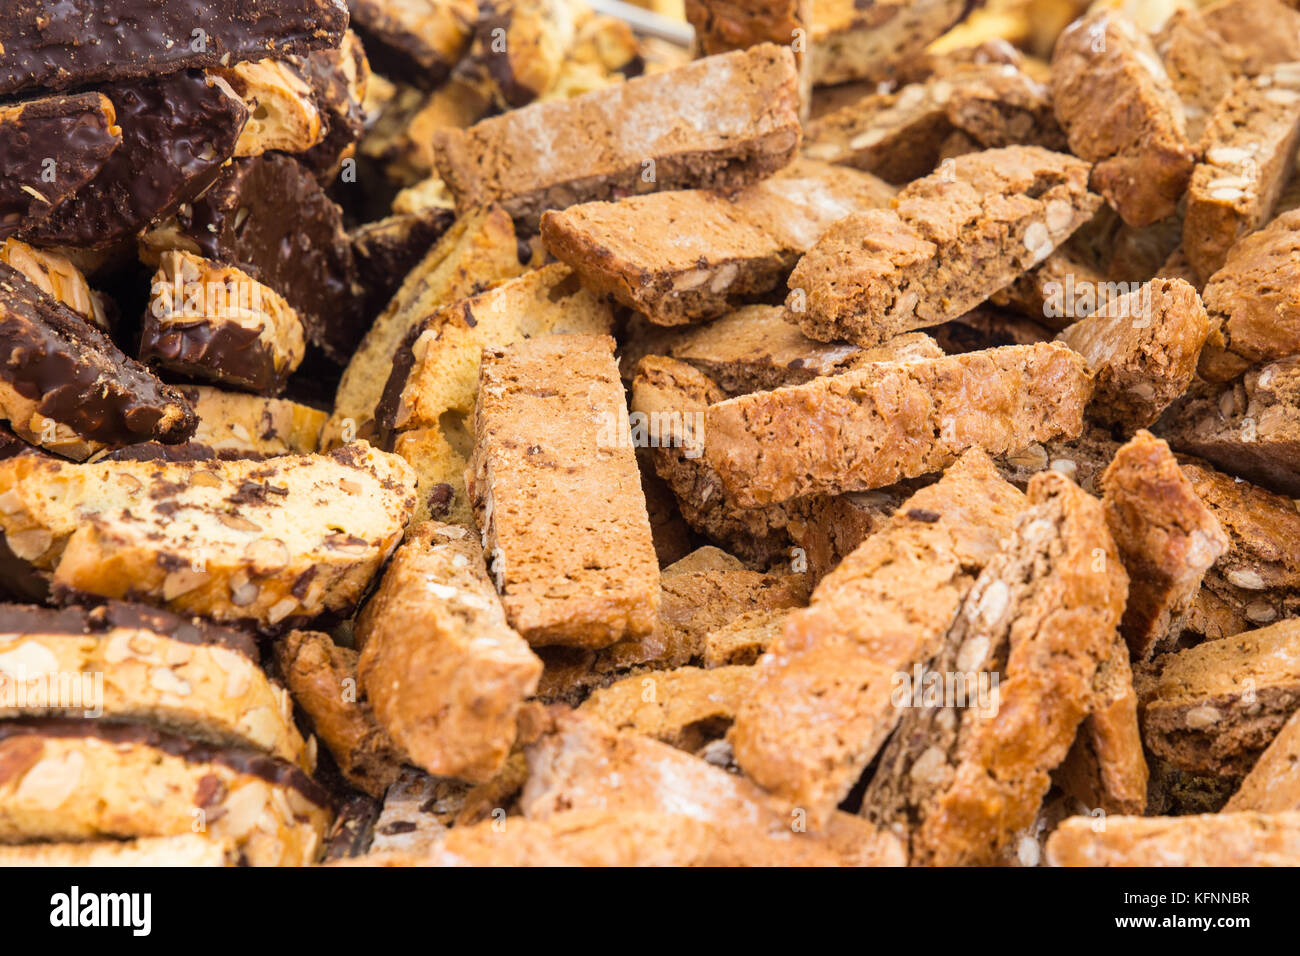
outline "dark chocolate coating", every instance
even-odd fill
[[[176,734],[160,731],[146,724],[110,722],[102,719],[49,718],[20,718],[0,722],[0,745],[9,739],[27,736],[53,738],[94,738],[113,744],[135,744],[150,747],[191,763],[213,763],[222,765],[235,772],[257,777],[273,785],[292,788],[321,808],[332,808],[332,802],[325,790],[296,766],[286,761],[249,748],[212,746]]]
[[[232,154],[249,115],[246,105],[226,87],[210,85],[203,72],[187,71],[159,80],[126,81],[103,89],[115,106],[123,140],[98,175],[43,221],[23,231],[23,237],[38,243],[100,248],[138,233],[210,186]]]
[[[312,96],[326,129],[324,137],[320,143],[296,157],[312,170],[321,184],[327,188],[337,173],[345,151],[360,140],[365,130],[366,117],[362,103],[355,99],[343,69],[346,57],[357,57],[356,69],[359,76],[368,73],[369,67],[359,42],[336,50],[322,50],[303,57],[290,57],[289,61],[312,90]]]
[[[35,402],[41,416],[67,426],[83,438],[111,445],[122,445],[155,439],[165,442],[181,442],[194,433],[198,418],[179,390],[162,383],[144,367],[118,350],[109,338],[76,313],[38,289],[19,272],[0,263],[0,374],[20,395]]]
[[[383,63],[383,73],[425,90],[432,90],[446,80],[455,64],[468,49],[473,36],[470,26],[466,24],[459,55],[451,60],[387,15],[384,2],[373,0],[350,0],[349,5],[352,12],[352,27],[361,37],[376,61]]]
[[[0,108],[0,241],[10,237],[23,226],[48,217],[57,206],[96,176],[122,139],[115,129],[112,105],[97,93],[85,93],[73,96],[48,97]],[[46,181],[46,161],[53,160],[53,181]],[[27,190],[35,190],[48,201],[43,201]]]
[[[348,11],[342,0],[70,0],[10,0],[0,24],[0,96],[35,88],[55,89],[172,73],[182,69],[226,65],[337,46],[348,24]]]
[[[413,213],[397,215],[361,226],[352,232],[351,237],[361,282],[366,290],[366,316],[371,320],[383,310],[409,273],[418,265],[433,245],[456,220],[452,209],[430,208]]]
[[[159,323],[150,312],[145,316],[139,355],[140,360],[188,376],[208,380],[265,395],[275,395],[281,391],[291,371],[288,366],[276,371],[274,350],[261,340],[258,329],[244,327],[234,322],[221,319],[197,319],[165,324]]]
[[[72,606],[57,609],[32,605],[0,604],[0,634],[62,634],[96,636],[105,634],[114,629],[135,629],[146,630],[191,645],[218,645],[242,654],[254,663],[260,663],[260,653],[255,640],[244,632],[210,623],[199,618],[186,619],[170,612],[146,606],[110,600],[96,607]]]
[[[235,160],[207,193],[176,217],[180,230],[197,244],[203,257],[237,266],[284,297],[302,318],[308,339],[338,363],[348,360],[365,331],[362,309],[363,298],[351,245],[342,225],[341,210],[326,196],[311,173],[294,159],[277,153]]]

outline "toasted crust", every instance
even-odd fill
[[[1047,860],[1053,866],[1295,866],[1300,859],[1300,813],[1263,814],[1243,812],[1174,817],[1108,817],[1100,828],[1092,818],[1074,817],[1064,821],[1047,842]]]
[[[293,153],[303,152],[318,144],[324,137],[327,128],[316,105],[311,88],[287,62],[269,59],[244,63],[219,71],[243,99],[249,110],[249,118],[233,151],[236,157],[255,156],[271,150]]]
[[[324,412],[289,400],[263,397],[203,386],[183,387],[181,392],[193,406],[199,419],[193,438],[194,443],[206,446],[222,457],[299,455],[315,453],[320,447],[320,438],[326,417]]]
[[[706,670],[688,667],[625,679],[593,693],[579,709],[596,717],[615,730],[645,734],[686,752],[697,753],[709,742],[721,737],[733,719],[740,702],[750,692],[755,674],[754,668],[743,666],[727,666]]]
[[[916,2],[889,0],[864,6],[851,0],[817,0],[810,39],[813,82],[820,86],[857,80],[883,81],[906,71],[929,44],[965,17],[971,7],[962,0],[923,0]]]

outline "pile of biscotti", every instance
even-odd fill
[[[1282,0],[1081,4],[1003,36],[1014,0],[972,13],[966,0],[686,0],[694,49],[675,48],[572,0],[195,0],[20,0],[0,24],[0,650],[0,865],[1300,865],[1300,61],[1300,12]]]

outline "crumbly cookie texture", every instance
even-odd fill
[[[536,103],[481,122],[467,130],[443,129],[434,134],[438,171],[451,190],[461,213],[486,202],[498,202],[518,221],[535,230],[542,212],[579,202],[612,198],[619,194],[687,188],[728,188],[749,184],[785,166],[792,159],[800,141],[798,77],[791,49],[764,44],[752,48],[707,58],[571,99]],[[675,104],[676,111],[665,111],[665,103]]]
[[[789,806],[805,809],[811,821],[823,820],[847,794],[903,715],[891,702],[892,677],[932,658],[979,571],[994,557],[1024,504],[1024,495],[1000,478],[984,453],[971,450],[936,483],[913,495],[883,529],[870,537],[817,586],[809,608],[788,615],[782,637],[760,658],[754,691],[742,704],[728,738],[744,773]]]
[[[1300,856],[1300,813],[1272,813],[1232,812],[1170,817],[1109,816],[1102,826],[1092,817],[1073,817],[1063,822],[1047,841],[1047,861],[1053,866],[1295,866]]]
[[[877,82],[890,79],[910,68],[930,44],[964,18],[971,8],[961,0],[921,0],[917,2],[890,0],[865,6],[852,0],[816,0],[810,42],[813,81],[819,86],[858,80]]]
[[[844,338],[869,346],[905,331],[939,324],[962,315],[1046,257],[1095,213],[1101,199],[1087,190],[1088,164],[1074,157],[1036,147],[1018,146],[960,156],[933,173],[908,185],[899,193],[893,209],[850,214],[830,228],[800,261],[789,278],[788,317],[808,335],[826,342]]]
[[[477,536],[463,527],[428,522],[415,530],[395,553],[377,589],[358,618],[354,633],[359,648],[358,677],[376,718],[411,762],[436,776],[484,783],[500,771],[515,740],[517,715],[523,700],[534,692],[543,666],[520,635],[508,626],[502,605],[484,564],[483,549]]]
[[[545,335],[502,349],[484,350],[475,416],[475,449],[466,472],[468,492],[510,624],[533,645],[557,644],[597,648],[653,633],[658,613],[658,567],[636,460],[626,428],[627,410],[611,337],[585,335]]]
[[[252,866],[301,865],[314,861],[333,814],[328,796],[308,777],[291,764],[248,750],[211,748],[136,724],[109,725],[90,720],[9,720],[0,725],[0,762],[10,771],[0,786],[0,840],[7,843],[171,836],[194,832],[195,821],[201,821],[210,840],[231,840]]]
[[[1294,712],[1258,759],[1224,808],[1224,812],[1253,811],[1267,813],[1283,813],[1300,809],[1300,725],[1300,718]]]
[[[767,505],[810,494],[869,490],[940,469],[974,446],[996,456],[1054,437],[1079,435],[1091,387],[1082,357],[1059,342],[1012,346],[941,358],[879,363],[800,385],[734,398],[708,407],[705,418],[703,461],[716,473],[729,498],[742,507]]]
[[[284,629],[327,613],[347,613],[396,544],[415,505],[410,469],[402,461],[359,441],[327,455],[288,456],[267,461],[102,462],[78,465],[23,455],[0,463],[0,524],[11,552],[40,571],[48,572],[57,591],[153,603],[184,614],[196,614],[227,622],[248,622],[265,629]]]
[[[733,719],[739,703],[751,690],[756,670],[747,666],[724,666],[711,669],[688,667],[627,678],[592,694],[579,709],[598,718],[616,730],[644,734],[687,752],[697,754],[708,744],[722,737]]]

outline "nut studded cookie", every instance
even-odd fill
[[[909,708],[863,799],[864,813],[881,825],[910,830],[912,863],[933,865],[990,864],[997,860],[1017,833],[1031,823],[1049,788],[1049,772],[1063,761],[1091,705],[1096,669],[1115,649],[1114,633],[1123,610],[1127,578],[1106,528],[1100,504],[1060,474],[1048,472],[1031,480],[1027,506],[964,600],[930,667],[935,674],[966,674],[966,704]],[[997,692],[985,703],[971,689],[980,674],[1000,676]]]
[[[348,612],[398,541],[415,504],[410,471],[402,461],[359,441],[327,455],[290,456],[264,461],[102,462],[78,465],[23,455],[0,463],[0,524],[10,551],[37,569],[49,572],[56,590],[142,601],[224,622],[245,621],[263,628],[284,628],[325,614]]]
[[[1072,157],[1035,147],[1012,147],[959,156],[940,170],[903,188],[891,210],[872,210],[848,216],[830,228],[796,266],[789,281],[791,293],[786,302],[789,318],[811,337],[825,341],[844,339],[871,346],[903,331],[939,324],[962,315],[1041,261],[1094,214],[1101,200],[1087,189],[1088,164]]]
[[[543,211],[623,194],[687,188],[728,188],[749,184],[788,164],[800,142],[797,75],[792,51],[769,43],[708,58],[571,99],[538,103],[485,120],[467,130],[445,129],[434,133],[438,171],[451,190],[461,213],[487,202],[497,202],[526,227],[535,228]],[[667,103],[690,106],[688,114],[664,110]]]
[[[597,648],[653,633],[658,613],[658,570],[639,472],[626,430],[626,403],[609,336],[545,335],[502,349],[484,349],[475,415],[475,447],[465,475],[468,493],[510,625],[533,645],[556,644]]]
[[[116,311],[114,305],[102,295],[91,288],[81,270],[66,256],[54,251],[38,249],[11,237],[0,244],[0,262],[19,272],[41,291],[81,315],[102,331],[111,333]]]
[[[1187,137],[1182,104],[1150,40],[1124,14],[1103,9],[1071,24],[1057,42],[1052,61],[1052,98],[1056,114],[1069,137],[1071,152],[1095,164],[1090,181],[1129,225],[1143,226],[1171,216],[1191,177],[1195,156]]]
[[[1290,62],[1271,67],[1253,78],[1239,79],[1211,116],[1204,134],[1204,158],[1195,169],[1188,190],[1182,245],[1191,264],[1206,281],[1223,266],[1230,250],[1240,237],[1258,228],[1271,217],[1283,187],[1293,171],[1297,143],[1300,139],[1300,66]]]
[[[102,716],[108,720],[146,723],[218,745],[255,748],[312,771],[314,762],[292,719],[292,705],[285,690],[271,683],[259,667],[255,642],[243,633],[141,607],[112,602],[94,609],[73,607],[59,610],[0,604],[0,689],[0,714],[5,717],[60,716]],[[71,681],[72,700],[60,698],[61,681]]]
[[[199,420],[192,442],[211,448],[218,457],[270,457],[280,455],[309,454],[317,451],[326,416],[324,412],[292,401],[226,391],[204,386],[187,386],[179,389],[194,408]]]
[[[235,157],[255,156],[271,150],[293,153],[305,152],[323,139],[328,128],[315,101],[311,87],[288,62],[269,59],[239,64],[219,72],[249,107],[249,118],[234,149]]]
[[[429,522],[416,529],[394,555],[376,591],[356,621],[355,636],[360,652],[357,673],[375,716],[410,762],[434,775],[485,783],[500,771],[515,740],[517,715],[524,700],[534,692],[543,666],[522,638],[506,624],[505,612],[484,564],[482,546],[476,534],[462,527]]]
[[[987,455],[971,450],[936,483],[916,493],[882,529],[869,537],[816,587],[809,608],[788,615],[782,636],[759,661],[755,688],[741,706],[728,737],[743,772],[789,806],[806,810],[812,824],[825,819],[848,793],[903,716],[891,701],[893,676],[933,657],[979,571],[994,557],[1024,504],[1023,494],[999,478]]]
[[[1183,867],[1280,866],[1293,867],[1300,863],[1300,813],[1229,812],[1188,816],[1164,817],[1109,816],[1101,827],[1092,817],[1073,817],[1063,822],[1047,841],[1047,861],[1054,866],[1124,866],[1137,867],[1174,866]]]
[[[243,857],[253,866],[296,866],[314,861],[334,812],[327,794],[293,764],[250,750],[212,747],[137,724],[111,724],[92,720],[22,719],[0,722],[0,763],[9,771],[0,786],[0,843],[170,836],[194,832],[197,821],[212,841],[232,840]]]
[[[1085,357],[1093,376],[1094,389],[1088,412],[1091,417],[1104,424],[1143,428],[1155,422],[1167,406],[1185,392],[1193,380],[1200,352],[1209,332],[1209,318],[1194,288],[1182,280],[1155,279],[1067,328],[1057,339]]]
[[[306,346],[302,321],[282,297],[238,269],[188,253],[172,251],[164,253],[153,281],[151,303],[145,315],[139,355],[142,362],[159,365],[176,372],[267,395],[278,394],[304,358]]]

